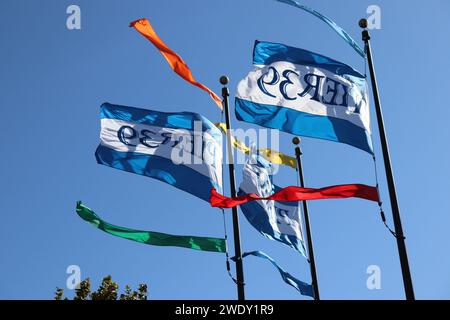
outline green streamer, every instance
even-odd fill
[[[100,230],[115,236],[150,245],[183,247],[196,250],[216,252],[226,252],[226,244],[225,239],[221,238],[200,237],[190,236],[180,236],[167,234],[156,232],[135,230],[113,225],[103,220],[93,211],[78,201],[76,209],[77,214],[84,220],[90,223]]]

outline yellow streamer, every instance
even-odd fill
[[[296,169],[296,159],[283,153],[267,148],[261,148],[263,149],[258,149],[258,153],[266,159],[271,162],[275,164],[279,164],[286,165],[292,168]],[[246,154],[250,154],[250,148],[240,141],[231,136],[231,140],[233,147],[237,149]],[[215,125],[219,128],[225,133],[227,132],[226,123],[216,123]]]

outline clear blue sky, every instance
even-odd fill
[[[148,282],[151,299],[236,299],[236,287],[226,274],[224,255],[177,248],[147,246],[107,235],[85,223],[75,214],[75,202],[81,200],[109,222],[119,225],[176,234],[223,236],[221,213],[206,203],[159,181],[97,165],[93,154],[99,141],[99,107],[103,101],[164,111],[195,111],[214,121],[220,120],[220,113],[207,94],[183,81],[172,72],[157,50],[128,25],[132,20],[147,16],[161,37],[186,60],[197,79],[220,93],[219,76],[226,73],[231,79],[230,90],[234,94],[237,83],[251,68],[251,56],[254,39],[278,42],[315,51],[349,64],[364,72],[364,61],[323,22],[299,10],[270,0],[222,1],[199,0],[131,1],[23,1],[0,1],[0,76],[2,123],[0,169],[0,212],[2,216],[0,227],[0,299],[51,299],[56,286],[65,287],[67,265],[80,265],[82,278],[90,277],[95,286],[108,273],[122,285]],[[450,299],[450,263],[448,231],[450,224],[449,186],[450,170],[448,93],[449,89],[449,1],[416,1],[345,1],[302,1],[333,19],[361,44],[358,19],[366,15],[367,5],[376,4],[381,8],[382,30],[372,30],[374,54],[411,268],[417,299]],[[382,224],[377,206],[367,201],[351,199],[309,202],[321,294],[324,299],[395,299],[404,297],[396,242]],[[308,186],[315,187],[344,183],[375,183],[371,157],[360,150],[336,143],[305,138],[303,143],[305,176]],[[250,256],[244,262],[247,298],[252,299],[307,299],[285,284],[270,264]],[[266,239],[256,232],[241,214],[242,247],[245,251],[263,250],[299,279],[309,282],[309,268],[304,258],[290,248]],[[382,186],[381,191],[389,224],[392,225],[375,120],[372,107],[372,124]],[[82,30],[66,29],[66,9],[71,3],[81,6]],[[381,267],[381,290],[368,290],[366,268],[375,264]],[[285,166],[275,177],[275,184],[286,186],[296,184],[296,172]],[[281,151],[293,153],[290,134],[281,134]],[[247,128],[253,126],[236,121],[233,111],[233,126]],[[239,184],[241,167],[237,167],[237,179]]]

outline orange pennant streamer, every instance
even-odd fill
[[[196,86],[209,93],[209,94],[216,104],[222,109],[222,102],[221,98],[207,87],[201,83],[197,82],[194,78],[189,68],[180,56],[167,46],[156,33],[150,23],[147,19],[143,18],[130,23],[130,27],[133,27],[146,38],[156,46],[174,71],[176,73],[188,82]]]

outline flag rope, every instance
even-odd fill
[[[395,238],[399,238],[395,231],[392,230],[387,223],[384,211],[382,204],[379,187],[378,176],[378,171],[377,169],[376,158],[374,154],[373,156],[374,170],[375,174],[376,186],[377,191],[379,200],[378,201],[378,205],[380,210],[380,214],[382,221],[383,222],[385,226],[389,231]],[[404,235],[402,238],[405,239]]]
[[[374,167],[374,171],[376,186],[377,191],[379,200],[378,204],[380,211],[380,215],[383,223],[388,230],[396,239],[399,238],[397,234],[395,232],[387,223],[384,211],[382,204],[379,186],[379,182],[377,166],[376,160],[375,153],[373,153],[372,156]],[[364,75],[367,80],[367,55],[365,55],[364,58]],[[368,92],[368,84],[366,80],[366,89]],[[364,52],[367,53],[366,51],[366,47],[364,47]],[[374,144],[373,140],[371,144]],[[402,239],[405,239],[404,235]],[[375,150],[374,146],[373,147]]]
[[[387,223],[382,203],[379,186],[379,182],[377,164],[376,160],[375,153],[373,153],[372,156],[374,167],[374,171],[376,186],[377,191],[379,200],[378,204],[380,211],[380,216],[383,223],[389,232],[397,239],[400,237],[396,234],[396,233]],[[367,56],[364,57],[365,76],[367,79]],[[366,88],[368,91],[368,84],[366,80]],[[374,144],[373,140],[371,144]],[[405,239],[404,235],[402,239]],[[364,49],[366,52],[366,47]],[[375,149],[374,145],[373,148]]]
[[[303,240],[303,243],[302,243],[304,250],[306,259],[309,265],[311,262],[309,258],[309,255],[306,255],[306,249],[304,244],[304,240],[305,238],[303,232],[303,228],[304,220],[303,218],[301,219],[302,223],[300,225],[300,233]],[[300,185],[300,179],[299,174],[296,174],[296,184],[297,186]],[[300,202],[297,203],[297,204],[299,212],[303,213],[303,209],[299,207]],[[298,169],[296,166],[296,170],[298,173]],[[300,216],[300,213],[299,214]]]
[[[226,268],[229,276],[233,281],[236,285],[237,284],[237,280],[235,279],[231,273],[230,259],[228,249],[228,238],[226,224],[225,215],[225,211],[222,207],[221,209],[223,218],[224,231],[225,247],[226,264]]]
[[[232,275],[231,270],[230,259],[228,249],[228,237],[226,223],[225,214],[225,210],[222,208],[220,208],[222,212],[223,222],[224,232],[225,246],[226,266],[227,272],[229,276],[233,281],[236,284],[238,284],[237,279]],[[224,112],[223,107],[221,111],[220,122],[222,124],[224,124]],[[223,176],[224,168],[223,157],[221,166],[222,164],[221,176],[222,174],[221,180],[223,183]]]

